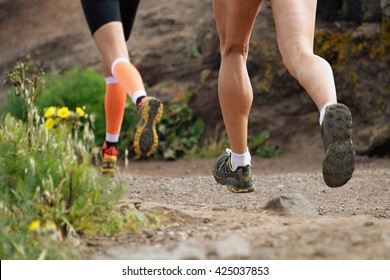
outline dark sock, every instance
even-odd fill
[[[142,100],[147,96],[141,96],[137,98],[136,103],[137,108],[139,108],[141,103],[142,103]]]
[[[110,142],[106,141],[107,148],[114,147],[116,148],[118,143],[119,142]]]

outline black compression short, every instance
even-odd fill
[[[102,26],[107,23],[115,21],[120,21],[123,25],[125,40],[128,41],[133,25],[138,5],[140,0],[81,0],[81,2],[86,19],[92,35]]]

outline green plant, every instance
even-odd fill
[[[201,147],[197,150],[196,154],[198,157],[205,158],[212,158],[220,156],[221,152],[228,147],[229,147],[229,141],[227,135],[226,130],[222,130],[220,126],[217,125],[214,130],[214,135],[205,140],[204,141]]]
[[[199,58],[202,54],[201,46],[200,43],[196,42],[194,44],[193,42],[191,49],[188,54],[189,57],[192,58]]]
[[[59,106],[57,107],[67,106],[74,109],[81,104],[85,110],[94,116],[93,123],[93,130],[95,137],[97,146],[101,146],[105,138],[105,116],[104,107],[105,85],[103,77],[100,72],[90,69],[84,69],[76,67],[61,75],[54,73],[50,74],[47,79],[47,86],[40,96],[37,100],[37,104],[41,112],[51,106]],[[137,109],[129,99],[126,104],[124,119],[121,131],[121,140],[118,147],[120,155],[124,155],[126,150],[131,146],[135,131],[135,125],[138,119],[137,114]]]
[[[55,72],[50,73],[46,79],[46,87],[37,100],[36,104],[42,114],[47,108],[52,106],[63,107],[65,106],[69,108],[74,109],[82,105],[87,112],[94,116],[93,127],[93,131],[98,145],[100,145],[104,139],[105,131],[104,106],[104,96],[105,88],[103,76],[99,72],[89,69],[82,69],[77,67],[67,71],[61,75]]]
[[[67,107],[74,110],[82,104],[84,110],[88,112],[93,118],[91,123],[97,146],[101,146],[105,138],[105,123],[104,100],[105,86],[103,77],[100,72],[90,69],[84,69],[79,67],[75,67],[62,74],[56,72],[52,72],[45,77],[45,87],[35,101],[38,111],[42,114],[50,107]],[[125,154],[125,150],[131,147],[135,125],[137,121],[137,110],[132,102],[128,100],[122,125],[121,140],[118,148],[121,156]],[[22,104],[22,100],[15,96],[12,89],[7,96],[7,105],[3,110],[22,120],[27,120]]]
[[[46,87],[35,100],[39,113],[44,114],[48,108],[55,107],[68,107],[71,111],[80,106],[93,118],[91,123],[97,146],[101,146],[105,136],[104,97],[105,86],[103,77],[100,73],[90,69],[82,69],[77,67],[68,71],[61,75],[54,72],[49,74],[46,78]],[[188,92],[181,95],[174,101],[165,105],[164,113],[161,122],[158,126],[158,131],[160,140],[158,149],[153,158],[156,159],[174,159],[195,156],[199,147],[199,142],[204,130],[204,124],[202,120],[196,117],[191,109],[187,104],[192,95],[191,91]],[[132,145],[135,131],[135,127],[138,120],[138,112],[133,103],[129,100],[126,104],[125,116],[122,125],[121,136],[118,148],[120,156],[124,157],[127,151],[130,159],[135,156]],[[5,111],[10,113],[20,119],[27,120],[25,113],[26,110],[19,110],[21,101],[15,96],[13,90],[8,93],[8,106]]]
[[[9,71],[6,76],[6,80],[14,86],[14,90],[13,94],[17,97],[22,96],[21,100],[23,101],[23,106],[21,106],[24,110],[25,116],[27,116],[27,131],[29,144],[30,148],[34,141],[35,135],[35,123],[39,121],[39,116],[38,112],[34,103],[36,99],[43,87],[44,81],[45,80],[41,78],[44,76],[44,72],[36,62],[30,60],[26,63],[17,63],[14,68]]]
[[[199,143],[204,131],[204,123],[200,118],[196,118],[192,110],[188,105],[188,103],[193,93],[189,91],[177,97],[176,101],[172,102],[165,106],[164,113],[162,117],[161,122],[158,127],[159,141],[159,145],[155,153],[154,158],[159,159],[174,159],[186,157],[191,157],[195,153],[199,146]]]
[[[19,120],[8,114],[0,120],[0,225],[2,229],[0,236],[0,259],[50,259],[75,258],[82,252],[80,248],[76,251],[74,245],[78,245],[80,236],[94,234],[98,231],[113,234],[123,231],[132,231],[145,226],[149,226],[158,222],[158,217],[152,213],[146,213],[130,209],[116,210],[115,205],[124,193],[123,183],[119,182],[113,185],[109,179],[101,176],[99,172],[90,165],[89,151],[93,141],[93,136],[88,125],[79,126],[79,117],[70,122],[72,114],[82,115],[82,111],[70,112],[64,108],[57,109],[49,108],[46,112],[46,117],[60,116],[61,120],[48,131],[33,102],[37,99],[43,74],[31,63],[19,62],[7,75],[8,81],[15,86],[14,92],[23,98],[27,112],[27,122]]]
[[[267,144],[270,134],[268,131],[264,131],[257,135],[250,135],[248,138],[248,148],[251,154],[260,156],[266,158],[271,158],[279,156],[280,152],[278,147],[271,146]],[[229,141],[225,129],[221,133],[219,127],[217,127],[214,136],[205,141],[204,145],[202,147],[198,152],[198,155],[202,157],[216,157],[220,155],[229,145]]]
[[[266,158],[271,158],[276,157],[280,154],[280,150],[276,147],[271,146],[267,145],[267,142],[270,136],[270,134],[268,131],[264,131],[259,134],[254,136],[249,136],[248,139],[248,148],[253,155],[259,155]]]

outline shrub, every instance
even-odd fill
[[[19,63],[8,73],[7,78],[15,87],[14,92],[22,98],[27,117],[26,122],[16,119],[9,114],[2,118],[0,124],[0,225],[2,229],[0,236],[0,259],[15,259],[76,258],[82,252],[73,246],[79,244],[79,235],[94,234],[98,231],[114,234],[120,231],[132,231],[158,221],[153,213],[139,213],[135,210],[127,209],[121,212],[115,210],[115,203],[124,195],[124,188],[122,183],[111,184],[112,180],[101,176],[99,172],[90,165],[89,150],[93,143],[93,134],[90,132],[88,122],[82,122],[82,111],[73,112],[63,108],[47,111],[46,118],[59,117],[56,127],[45,128],[42,118],[35,107],[34,102],[37,98],[42,80],[42,72],[35,72],[35,64],[30,63]]]
[[[45,88],[35,101],[42,115],[49,107],[67,107],[74,111],[78,106],[82,106],[93,118],[91,123],[97,146],[101,146],[105,137],[104,95],[105,87],[103,76],[98,72],[91,69],[84,69],[77,67],[66,72],[62,75],[54,72],[47,76]],[[228,144],[226,137],[222,136],[211,139],[202,146],[200,143],[205,127],[203,120],[196,117],[188,103],[194,92],[188,90],[169,103],[164,105],[164,111],[161,122],[158,126],[159,142],[158,148],[151,159],[174,159],[198,157],[212,157],[221,152],[219,148]],[[122,125],[120,142],[118,148],[122,159],[128,151],[128,158],[132,159],[136,158],[132,145],[135,132],[135,127],[138,119],[137,110],[129,98],[128,100]],[[269,136],[262,133],[262,136],[249,137],[249,147],[255,146],[253,152],[262,156],[278,156],[277,149],[265,145]],[[8,95],[8,106],[5,111],[23,120],[28,120],[24,108],[23,103],[12,91]],[[215,146],[214,140],[219,144]],[[226,139],[220,141],[217,139]]]
[[[174,101],[167,105],[165,107],[161,122],[158,128],[159,139],[160,143],[153,158],[162,159],[176,159],[186,157],[191,157],[199,147],[199,143],[204,131],[204,123],[200,118],[196,118],[192,110],[188,105],[189,100],[193,94],[192,90],[178,96]]]

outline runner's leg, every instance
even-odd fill
[[[231,148],[234,153],[243,154],[247,152],[247,138],[248,118],[253,98],[253,93],[246,65],[248,54],[250,35],[257,15],[262,5],[262,0],[249,1],[235,0],[213,0],[213,5],[220,42],[221,62],[218,84],[218,92],[221,109]]]
[[[276,27],[278,45],[285,65],[292,76],[298,80],[312,98],[320,111],[326,103],[337,103],[336,92],[333,73],[331,67],[327,61],[313,53],[314,32],[317,0],[302,0],[298,1],[282,0],[271,0],[271,4]]]

